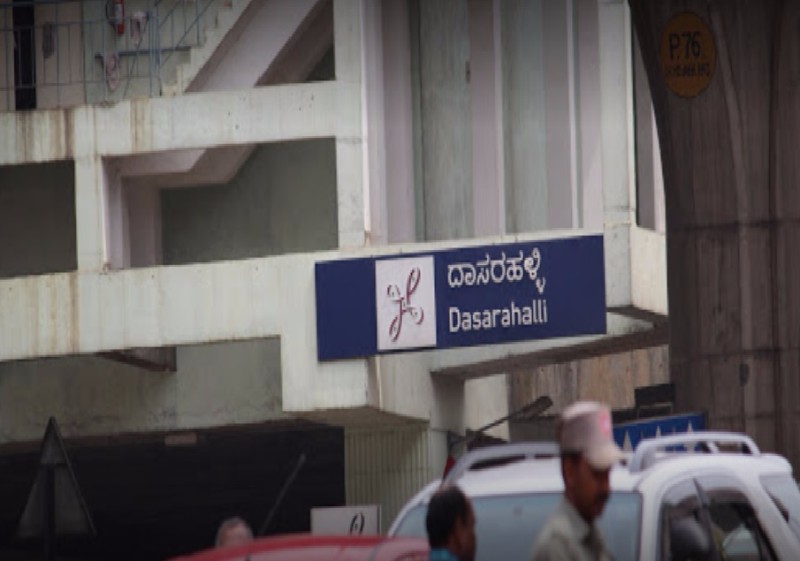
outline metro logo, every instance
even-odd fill
[[[432,256],[409,258],[377,260],[375,264],[375,297],[377,316],[377,341],[379,350],[410,349],[436,346],[436,318],[434,262]]]

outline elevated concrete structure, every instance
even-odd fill
[[[592,395],[598,380],[616,383],[622,408],[635,385],[663,381],[665,365],[654,360],[651,375],[603,358],[612,353],[636,361],[641,349],[666,344],[667,306],[664,233],[659,230],[657,152],[651,121],[641,146],[634,110],[650,115],[649,98],[637,99],[630,17],[623,3],[482,0],[405,2],[269,0],[249,3],[216,48],[208,43],[171,97],[125,99],[116,103],[0,114],[0,166],[1,177],[41,184],[54,167],[53,188],[74,189],[74,210],[53,212],[42,239],[75,239],[75,243],[39,248],[25,239],[8,239],[9,264],[0,268],[0,451],[32,446],[49,414],[58,415],[66,440],[143,439],[202,442],[216,432],[269,431],[318,423],[340,427],[348,502],[381,502],[385,524],[413,490],[440,473],[447,450],[446,432],[479,427],[551,390],[559,408],[568,397]],[[380,256],[587,234],[604,234],[608,333],[597,336],[388,355],[328,362],[317,362],[314,265],[323,260]],[[139,350],[175,352],[170,372],[151,372],[136,362]],[[9,209],[27,209],[46,189],[8,190]],[[581,389],[554,379],[580,361]],[[307,78],[322,56],[326,80],[294,84]],[[638,219],[641,192],[648,195],[649,223]],[[637,153],[649,157],[648,172],[637,175]],[[509,372],[531,377],[530,384],[509,383]],[[508,438],[506,424],[493,429],[492,436]],[[48,198],[48,210],[64,198]],[[370,452],[378,442],[382,458]]]
[[[608,336],[567,341],[537,342],[317,365],[314,348],[313,262],[323,258],[403,252],[512,239],[536,239],[536,235],[380,248],[378,242],[465,237],[468,230],[503,235],[508,217],[517,229],[522,228],[519,200],[510,205],[512,191],[523,189],[523,168],[506,165],[505,134],[481,135],[480,131],[524,126],[513,118],[517,107],[500,94],[515,83],[501,80],[504,32],[513,38],[513,10],[474,2],[461,6],[471,24],[450,36],[454,53],[474,52],[476,60],[469,74],[442,74],[443,88],[457,87],[476,102],[469,116],[477,140],[463,146],[441,141],[421,160],[413,135],[395,133],[415,123],[412,108],[428,116],[417,128],[438,139],[450,111],[433,98],[416,97],[415,70],[423,76],[448,60],[416,34],[433,33],[446,23],[449,7],[430,5],[420,17],[429,23],[406,36],[382,32],[392,21],[411,17],[406,8],[336,1],[331,18],[335,41],[336,81],[121,101],[111,107],[93,106],[0,115],[0,166],[74,159],[77,272],[1,281],[5,332],[0,358],[11,360],[278,337],[281,342],[282,411],[322,419],[327,410],[382,411],[426,422],[438,416],[428,374],[435,371],[438,383],[504,374],[525,364],[544,364],[628,349],[662,342],[665,311],[663,235],[637,225],[634,166],[632,47],[625,38],[630,25],[623,5],[576,5],[586,37],[568,26],[569,41],[583,40],[598,47],[601,72],[595,72],[591,49],[581,49],[565,83],[548,85],[547,100],[535,110],[573,124],[565,141],[573,164],[561,170],[554,162],[542,187],[558,212],[525,228],[545,228],[562,222],[573,229],[546,235],[573,235],[584,224],[598,224],[606,234]],[[255,144],[334,138],[336,159],[336,253],[263,257],[242,261],[162,268],[162,229],[157,177],[175,176],[176,169],[190,170],[206,150],[249,150]],[[468,165],[464,177],[476,177],[458,187],[468,220],[450,227],[446,218],[452,192],[433,178],[451,168],[443,164],[452,156]],[[229,83],[213,72],[231,73],[219,58],[252,45],[231,39],[203,77],[202,84]],[[419,391],[433,396],[432,401],[403,394],[402,372],[417,372]],[[248,66],[248,84],[269,74],[272,59],[287,51],[277,42],[262,69]],[[310,13],[323,9],[312,3],[290,6],[298,29],[309,24]],[[563,23],[568,14],[538,7],[523,17]],[[561,88],[574,95],[578,74],[583,78],[575,100],[562,108],[549,105]],[[270,26],[269,18],[254,15],[241,32],[257,37],[258,21]],[[282,4],[277,0],[257,8],[274,15]],[[287,44],[301,36],[289,29],[281,36]],[[521,150],[526,133],[507,140]],[[515,178],[513,190],[502,185],[508,171]],[[421,66],[416,62],[414,48],[426,48]],[[140,176],[140,182],[124,188],[125,177]],[[554,45],[565,41],[560,35],[544,38]],[[201,186],[188,173],[179,181]],[[418,194],[417,177],[429,191]],[[411,174],[418,164],[431,167]],[[405,173],[388,174],[390,166]]]
[[[678,404],[683,410],[708,410],[710,427],[749,432],[762,448],[786,454],[796,467],[800,461],[800,444],[794,434],[800,412],[800,369],[798,335],[798,268],[792,252],[798,241],[797,221],[799,214],[796,179],[800,170],[793,139],[800,124],[796,74],[797,35],[791,26],[800,14],[797,3],[776,1],[715,3],[630,0],[655,107],[663,157],[668,233],[670,344],[671,376],[676,385]],[[716,65],[706,90],[695,97],[681,97],[669,90],[662,72],[659,51],[664,30],[673,16],[688,10],[704,20],[716,50]]]

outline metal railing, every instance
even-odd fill
[[[71,106],[86,103],[111,102],[130,97],[161,95],[162,81],[167,80],[184,58],[175,56],[201,44],[204,28],[210,25],[211,5],[220,5],[224,0],[127,0],[124,4],[124,15],[121,19],[116,0],[2,0],[0,4],[0,111]]]
[[[187,20],[186,10],[182,10],[176,14],[177,9],[182,3],[185,7],[185,3],[178,0],[155,0],[156,19],[159,23],[159,38],[163,37],[168,27],[169,33],[169,39],[166,43],[172,47],[165,49],[158,48],[159,55],[166,52],[165,57],[159,61],[161,65],[165,64],[177,48],[186,49],[199,46],[201,42],[201,24],[214,0],[193,0],[194,12],[192,20]],[[176,33],[175,23],[179,16],[181,14],[182,29],[178,28]],[[166,7],[166,12],[162,17],[159,13]]]

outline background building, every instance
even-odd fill
[[[0,464],[5,497],[0,502],[0,547],[21,549],[13,537],[36,467],[39,440],[50,416],[57,418],[99,536],[62,545],[80,558],[158,558],[210,545],[218,521],[234,513],[262,526],[302,456],[303,462],[266,532],[308,530],[310,507],[379,503],[385,527],[409,495],[441,473],[448,452],[447,433],[476,429],[546,394],[555,402],[548,415],[578,397],[604,399],[620,410],[634,406],[634,388],[668,382],[663,184],[653,110],[626,3],[613,1],[126,0],[123,21],[115,19],[116,2],[86,0],[0,3],[0,237]],[[318,262],[585,234],[603,233],[608,334],[319,362],[317,356],[314,269]],[[523,419],[489,431],[496,438],[544,433],[548,426]]]

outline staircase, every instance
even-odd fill
[[[166,96],[176,96],[190,90],[192,83],[215,55],[219,57],[221,48],[249,6],[259,0],[194,0],[200,7],[194,9],[198,12],[205,12],[205,16],[194,24],[200,28],[201,39],[199,44],[191,47],[170,64],[169,55],[165,55],[162,61],[161,76],[161,93]],[[162,23],[162,35],[170,24],[168,16]],[[189,34],[197,32],[197,29],[190,29]],[[170,17],[178,17],[173,13]]]
[[[200,44],[171,54],[183,52],[184,58],[174,57],[171,70],[166,55],[161,59],[168,64],[162,66],[162,95],[175,96],[190,92],[241,90],[269,84],[303,82],[333,45],[333,13],[331,0],[167,0],[172,2],[209,4],[206,10],[217,9],[213,25],[209,25]],[[128,187],[147,186],[161,188],[169,188],[224,184],[234,177],[255,146],[220,147],[184,151],[179,154],[144,154],[126,158],[119,165],[120,174]]]

